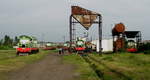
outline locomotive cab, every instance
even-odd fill
[[[137,52],[137,45],[135,41],[133,40],[128,40],[127,45],[127,51],[130,52]]]

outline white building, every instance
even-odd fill
[[[113,51],[113,39],[103,39],[102,42],[102,52],[106,52]],[[94,40],[93,39],[92,44],[96,45],[96,51],[99,52],[99,40]]]

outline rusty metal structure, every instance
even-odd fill
[[[113,42],[113,52],[118,52],[116,51],[123,50],[125,47],[125,27],[123,23],[118,23],[120,24],[116,24],[112,30]]]
[[[116,24],[112,30],[113,42],[113,52],[117,52],[121,50],[127,50],[129,52],[134,52],[138,51],[138,49],[140,46],[142,40],[141,33],[140,31],[125,31],[125,27],[126,28],[124,24],[122,23],[118,23],[120,24]]]
[[[88,29],[90,28],[92,24],[98,24],[98,28],[99,42],[99,47],[100,45],[99,49],[99,53],[101,53],[102,49],[101,43],[102,37],[102,18],[101,14],[99,14],[95,12],[82,8],[78,6],[72,6],[71,9],[72,7],[72,12],[70,16],[70,24],[69,28],[70,32],[70,48],[72,48],[72,44],[74,43],[75,37],[74,38],[75,34],[75,28],[74,24],[81,24],[86,30],[90,30]]]

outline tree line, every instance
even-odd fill
[[[0,49],[4,49],[13,48],[13,46],[17,45],[18,41],[19,41],[17,36],[14,37],[16,38],[11,38],[10,36],[6,35],[2,38],[1,37],[0,44]]]

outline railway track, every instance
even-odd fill
[[[114,74],[118,76],[117,77],[121,79],[122,80],[132,80],[130,77],[116,70],[111,68],[112,67],[107,66],[106,64],[99,60],[87,54],[88,55],[82,55],[82,57],[90,66],[95,72],[99,78],[99,80],[108,80],[110,79],[105,79],[105,75],[106,75],[104,71],[97,67],[101,66],[100,65],[106,68],[109,72]],[[118,80],[120,79],[115,79]],[[111,80],[113,80],[112,78]]]

